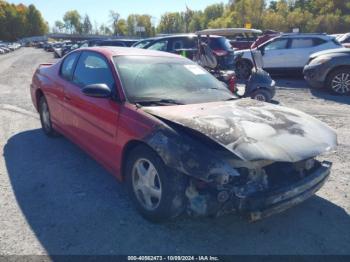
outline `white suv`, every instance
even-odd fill
[[[302,34],[292,33],[290,34],[283,34],[262,44],[257,49],[262,53],[263,67],[267,72],[280,74],[292,71],[301,73],[304,67],[307,63],[311,54],[328,49],[341,48],[341,44],[333,37],[325,34]],[[244,78],[248,78],[253,67],[253,64],[251,56],[251,50],[243,50],[235,51],[235,54],[243,54],[242,59],[238,60],[236,64],[236,72],[239,77]]]

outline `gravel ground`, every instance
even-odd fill
[[[324,158],[334,163],[333,173],[330,179],[317,195],[302,204],[283,213],[252,224],[233,215],[213,219],[184,217],[167,223],[158,225],[149,223],[139,216],[133,208],[122,185],[118,182],[98,164],[76,146],[64,138],[50,139],[45,137],[40,130],[38,117],[31,103],[29,89],[32,75],[38,64],[52,60],[52,54],[34,48],[23,48],[13,53],[0,56],[0,148],[2,156],[0,160],[0,254],[143,254],[289,254],[350,254],[350,178],[349,174],[350,158],[350,97],[342,97],[332,96],[320,91],[310,91],[302,79],[277,79],[278,90],[276,99],[281,104],[302,110],[326,122],[336,130],[339,136],[339,146],[336,152]]]

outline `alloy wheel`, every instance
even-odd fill
[[[344,72],[337,75],[332,79],[331,83],[331,87],[333,91],[339,94],[344,94],[350,92],[350,73],[346,73]]]

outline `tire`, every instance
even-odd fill
[[[239,79],[243,79],[245,80],[249,78],[252,72],[252,69],[253,67],[250,61],[246,60],[241,60],[236,62],[235,71]]]
[[[160,157],[151,149],[146,146],[136,146],[127,156],[125,173],[128,192],[136,208],[144,218],[152,222],[160,222],[168,220],[179,215],[184,211],[185,203],[186,177],[178,173],[172,171],[165,165]],[[140,175],[144,173],[144,177]]]
[[[53,129],[51,119],[50,113],[49,109],[48,104],[44,96],[41,96],[39,102],[39,108],[40,120],[43,132],[48,136],[50,137],[54,137],[58,136],[58,133]]]
[[[252,95],[251,94],[251,98],[259,101],[266,102],[270,102],[272,98],[270,92],[267,90],[263,89],[259,89],[255,91],[254,91]]]
[[[326,84],[328,89],[333,93],[339,95],[346,95],[350,94],[350,68],[340,68],[330,73],[330,74],[327,78],[327,82]]]

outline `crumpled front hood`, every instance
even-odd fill
[[[266,160],[291,162],[295,162],[310,158],[331,150],[335,148],[337,144],[337,137],[335,131],[325,124],[311,116],[297,110],[265,103],[249,99],[241,99],[235,101],[219,102],[200,104],[168,106],[148,107],[144,107],[143,110],[153,115],[187,127],[197,131],[205,135],[220,144],[245,161]]]

